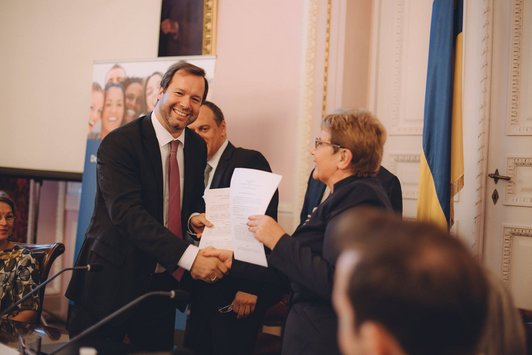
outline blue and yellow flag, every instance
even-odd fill
[[[453,222],[453,196],[463,187],[464,175],[462,129],[462,26],[463,0],[435,0],[433,3],[424,111],[423,144],[423,153],[421,157],[421,166],[419,196],[417,211],[418,220],[432,221],[446,228],[450,228]]]

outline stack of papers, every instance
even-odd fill
[[[242,168],[236,168],[231,179],[230,188],[216,189],[205,189],[206,218],[213,223],[213,227],[204,229],[199,246],[201,248],[212,247],[223,249],[233,250],[235,259],[267,267],[267,262],[263,245],[255,239],[253,233],[249,232],[247,225],[248,217],[252,215],[264,215],[271,200],[280,182],[282,177],[279,175],[259,170]]]

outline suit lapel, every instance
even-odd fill
[[[158,184],[162,195],[162,163],[160,150],[157,138],[149,114],[141,119],[141,133],[145,150],[156,178],[156,182],[155,180],[154,183]]]
[[[143,147],[146,154],[145,158],[147,159],[149,163],[154,176],[154,181],[152,182],[156,187],[158,202],[157,204],[161,221],[163,214],[163,187],[162,164],[160,149],[153,125],[151,121],[151,113],[139,119]]]
[[[231,160],[236,148],[229,142],[226,148],[222,154],[220,160],[214,173],[210,188],[217,188],[226,187],[221,184],[222,183],[225,171],[230,167]]]

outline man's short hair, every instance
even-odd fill
[[[162,78],[160,83],[160,87],[163,88],[163,91],[166,91],[174,75],[177,71],[182,70],[189,74],[203,77],[205,89],[202,100],[202,103],[205,102],[208,92],[208,83],[204,69],[187,62],[183,61],[179,61],[171,65],[164,74]]]
[[[348,281],[347,296],[355,314],[355,329],[359,329],[364,322],[371,321],[383,325],[399,343],[405,352],[411,355],[422,354],[473,354],[477,348],[486,317],[488,286],[483,270],[461,241],[433,224],[402,220],[396,216],[374,211],[354,209],[343,216],[336,227],[338,232],[337,237],[342,240],[343,247],[351,247],[360,250],[360,258],[353,269]]]
[[[210,101],[205,101],[202,105],[207,107],[213,112],[215,121],[218,127],[219,126],[220,126],[223,121],[225,120],[224,115],[222,111],[217,105]]]

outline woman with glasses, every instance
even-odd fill
[[[38,285],[39,281],[38,265],[28,249],[22,248],[11,241],[14,228],[15,216],[15,204],[8,194],[0,190],[0,311],[6,309],[16,302]],[[10,319],[22,322],[30,322],[35,320],[36,314],[39,304],[39,298],[37,294],[34,295],[24,302],[23,302],[12,312],[4,316]]]
[[[298,227],[291,237],[269,216],[249,216],[248,227],[255,237],[272,251],[268,259],[269,265],[288,277],[291,283],[292,295],[289,311],[284,328],[282,354],[339,354],[336,337],[337,331],[337,318],[331,304],[334,270],[337,257],[340,251],[331,240],[334,222],[344,211],[356,206],[374,206],[392,211],[390,202],[383,188],[375,177],[381,163],[386,135],[384,127],[371,113],[364,111],[354,111],[329,115],[322,120],[320,137],[316,138],[312,154],[315,165],[313,177],[325,183],[331,190],[329,197],[312,213],[307,221]]]

